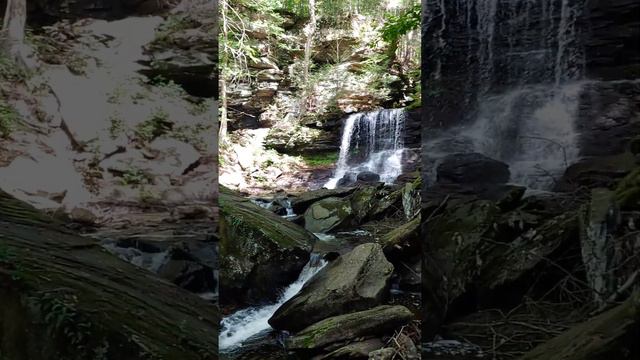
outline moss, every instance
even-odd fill
[[[329,166],[334,164],[338,161],[339,155],[337,152],[327,152],[323,153],[306,154],[302,155],[303,160],[306,164],[310,166],[315,167]]]
[[[622,209],[637,209],[640,204],[640,168],[637,168],[625,177],[618,185],[615,190],[615,196],[616,200]]]
[[[10,136],[18,122],[18,116],[15,110],[2,99],[0,99],[0,137],[6,138],[6,137]]]

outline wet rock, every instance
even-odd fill
[[[313,203],[304,213],[305,223],[305,228],[311,232],[316,233],[326,233],[337,228],[347,226],[353,218],[354,214],[351,203],[348,199],[333,197],[329,197]]]
[[[388,333],[399,327],[408,323],[413,317],[413,313],[403,306],[397,306],[383,305],[367,310],[347,314],[328,318],[312,325],[302,330],[287,341],[288,348],[295,350],[322,348],[335,342],[346,341],[365,336],[380,335]]]
[[[340,198],[345,197],[353,192],[356,188],[338,188],[334,189],[322,189],[311,191],[305,192],[301,194],[297,195],[291,199],[291,204],[292,208],[296,214],[301,214],[305,212],[307,208],[317,201],[330,197],[336,197]]]
[[[277,329],[285,329],[291,331],[297,331],[316,322],[329,317],[366,309],[381,304],[388,292],[389,283],[393,270],[393,265],[387,261],[379,244],[368,243],[358,246],[348,253],[331,262],[312,279],[305,286],[299,293],[280,307],[269,320],[270,325]]]
[[[469,184],[480,184],[487,183],[498,184],[508,182],[510,177],[509,166],[506,164],[478,153],[460,153],[446,156],[437,167],[437,182],[442,183]]]
[[[203,293],[211,291],[216,288],[217,283],[214,277],[214,269],[203,264],[186,249],[177,246],[170,249],[163,263],[159,268],[157,272],[160,276],[169,280],[180,287],[195,293]]]
[[[221,276],[221,287],[225,293],[225,299],[241,302],[252,300],[258,301],[273,300],[279,295],[274,290],[288,285],[297,278],[299,273],[310,258],[310,252],[316,239],[314,235],[300,227],[254,204],[250,200],[239,197],[230,191],[223,188],[220,195],[220,214]]]
[[[380,175],[369,171],[364,171],[357,174],[356,180],[362,182],[368,183],[373,182],[378,182],[380,179]]]

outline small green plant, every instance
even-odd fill
[[[158,199],[156,195],[149,189],[143,185],[140,188],[139,194],[139,198],[141,202],[147,204],[151,204],[157,202]]]
[[[5,103],[3,99],[0,99],[0,137],[5,138],[11,135],[15,127],[18,122],[18,116],[15,110],[9,105]]]
[[[13,60],[1,53],[0,54],[0,80],[3,80],[13,82],[17,82],[26,80],[29,76],[29,72],[16,64]]]
[[[63,291],[46,292],[39,296],[34,296],[30,297],[31,303],[40,311],[43,321],[49,328],[52,334],[59,336],[65,339],[76,349],[83,349],[90,336],[91,324],[82,319],[77,310],[77,298],[73,295],[61,293]]]
[[[121,177],[121,181],[122,185],[132,185],[136,186],[139,185],[143,185],[152,183],[152,177],[143,170],[135,168],[131,168],[122,173]]]
[[[125,131],[125,126],[124,121],[120,114],[112,114],[109,119],[110,123],[109,132],[111,139],[116,139],[121,134]]]
[[[18,281],[24,278],[24,268],[20,261],[18,255],[4,243],[0,243],[0,268],[4,268],[10,271],[12,281]]]
[[[146,120],[142,123],[138,125],[136,129],[136,133],[139,139],[146,142],[150,141],[158,137],[168,133],[173,129],[173,123],[169,120],[169,116],[167,112],[162,108],[158,108],[151,114],[150,118]]]

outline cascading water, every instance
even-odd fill
[[[271,330],[268,320],[274,314],[277,309],[294,296],[302,289],[303,285],[322,269],[326,265],[326,261],[322,259],[319,255],[313,254],[308,264],[304,267],[296,281],[290,285],[284,290],[276,303],[258,307],[253,307],[240,310],[222,319],[222,327],[219,338],[219,347],[222,352],[231,352],[242,346],[244,342],[252,338],[262,335]]]
[[[577,23],[584,5],[584,0],[514,0],[506,2],[495,0],[457,0],[455,13],[446,14],[457,19],[452,22],[465,32],[467,56],[469,91],[465,92],[465,110],[463,124],[440,133],[429,134],[423,145],[423,153],[432,159],[426,164],[433,164],[443,155],[458,152],[479,152],[509,164],[512,176],[510,181],[539,189],[550,188],[569,165],[578,158],[577,136],[574,124],[583,85],[582,78],[584,57]],[[441,1],[439,13],[443,14],[453,9]],[[446,29],[444,22],[436,32],[440,37]]]
[[[350,181],[354,181],[358,173],[365,171],[376,173],[380,176],[380,180],[386,183],[391,183],[401,174],[404,145],[403,138],[406,114],[404,109],[385,109],[377,111],[350,115],[345,121],[342,136],[338,162],[334,175],[324,187],[331,189],[335,188],[343,177],[348,177]]]

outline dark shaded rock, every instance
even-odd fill
[[[399,327],[408,323],[413,317],[413,313],[403,306],[397,306],[383,305],[371,309],[328,318],[312,325],[302,330],[287,341],[288,348],[296,350],[307,349],[316,349],[321,348],[333,343],[357,338],[365,336],[380,335],[390,332]]]
[[[163,264],[158,268],[158,275],[169,280],[180,287],[196,293],[204,293],[216,288],[217,283],[214,277],[214,269],[204,264],[190,253],[188,247],[183,248],[179,247],[173,247],[168,253]]]
[[[329,264],[307,283],[299,293],[280,307],[269,320],[269,324],[277,329],[283,329],[291,331],[298,331],[316,322],[329,317],[366,309],[375,306],[380,305],[386,296],[393,269],[393,265],[386,260],[381,247],[377,244],[369,243],[358,246],[347,254],[340,257]]]
[[[510,177],[509,166],[499,161],[490,158],[482,154],[476,153],[461,153],[446,156],[437,167],[437,182],[442,183],[467,184],[499,184],[508,182]]]
[[[364,171],[357,174],[356,179],[357,181],[362,182],[368,183],[373,182],[378,182],[380,179],[380,175],[369,171]]]
[[[332,197],[343,197],[347,196],[352,193],[357,188],[338,188],[334,189],[321,189],[307,192],[297,195],[291,199],[291,205],[293,210],[296,214],[300,214],[304,213],[309,206],[316,202],[325,198]]]
[[[302,228],[254,204],[250,200],[242,198],[223,188],[220,197],[220,216],[221,292],[226,293],[222,300],[226,302],[234,301],[241,302],[254,300],[256,301],[275,300],[278,294],[273,290],[286,286],[296,279],[299,273],[308,261],[316,237]]]

